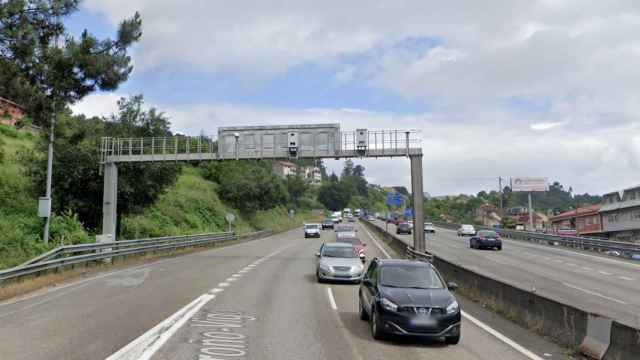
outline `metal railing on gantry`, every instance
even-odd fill
[[[359,135],[360,130],[339,132],[339,136],[334,136],[332,140],[325,137],[321,142],[312,134],[301,137],[298,151],[292,156],[286,137],[278,137],[268,138],[264,135],[248,137],[239,135],[231,156],[225,156],[224,150],[219,153],[217,136],[203,136],[191,137],[187,136],[124,138],[103,137],[101,144],[101,163],[114,162],[175,161],[215,160],[233,158],[244,159],[277,158],[340,158],[363,157],[396,157],[422,154],[420,130],[373,130],[365,131],[364,135]]]

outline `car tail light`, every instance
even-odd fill
[[[485,237],[483,236],[479,236],[480,241],[481,240],[485,240]]]

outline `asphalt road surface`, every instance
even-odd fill
[[[301,228],[261,240],[160,260],[147,264],[79,280],[0,305],[0,359],[111,359],[265,359],[448,359],[476,360],[512,359],[517,360],[564,359],[563,350],[463,299],[459,299],[465,312],[460,345],[449,346],[436,342],[422,342],[414,339],[381,341],[373,341],[368,324],[357,317],[357,285],[319,284],[315,279],[316,253],[323,241],[334,241],[333,231],[323,231],[321,239],[304,239]],[[358,232],[367,246],[368,257],[386,257],[388,252],[370,237],[365,229]]]
[[[458,237],[455,230],[436,228],[436,234],[426,234],[427,249],[442,258],[488,276],[514,284],[526,289],[533,289],[558,301],[576,306],[585,310],[597,313],[636,327],[640,325],[640,265],[606,256],[515,240],[503,239],[503,251],[469,249],[469,237]],[[399,235],[408,245],[413,243],[412,235]],[[385,223],[376,219],[375,224],[384,229]],[[395,225],[388,224],[389,231],[395,234]]]

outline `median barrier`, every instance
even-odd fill
[[[432,262],[445,279],[456,282],[462,295],[481,303],[510,320],[551,339],[560,344],[581,352],[595,359],[604,360],[640,360],[640,325],[634,328],[546,297],[534,291],[529,290],[488,277],[441,258],[434,254],[427,254],[432,256]],[[405,256],[408,245],[398,238],[376,225],[364,220],[363,224],[401,256]]]

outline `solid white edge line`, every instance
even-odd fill
[[[461,311],[463,317],[464,317],[480,328],[489,333],[498,339],[511,347],[515,350],[528,358],[532,360],[543,360],[543,358],[530,351],[504,335],[482,322],[474,317],[463,311]]]
[[[362,227],[365,231],[369,237],[380,251],[388,258],[392,258],[391,257],[388,253],[378,242],[370,232],[365,228],[367,227],[362,226]]]
[[[523,347],[517,343],[496,330],[472,316],[465,312],[466,311],[461,311],[461,315],[482,329],[495,337],[499,340],[508,345],[518,352],[532,360],[545,360],[527,349]],[[391,256],[377,244],[377,242],[367,229],[363,227],[369,236],[385,255],[387,258],[391,258]]]
[[[337,311],[337,305],[335,301],[335,299],[332,292],[331,287],[327,287],[327,292],[330,305],[332,309]]]
[[[157,350],[180,329],[185,322],[189,319],[206,304],[216,296],[206,294],[199,297],[169,317],[158,324],[118,351],[105,359],[108,360],[149,360]]]

